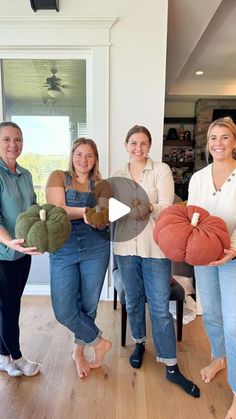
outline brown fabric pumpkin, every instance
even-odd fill
[[[137,220],[147,217],[150,213],[150,203],[139,199],[137,198],[136,198],[131,201],[131,209],[130,216]]]
[[[161,212],[155,223],[154,232],[154,239],[168,259],[178,262],[185,262],[191,265],[206,265],[221,258],[225,255],[223,249],[230,249],[230,237],[225,222],[219,217],[210,215],[209,212],[197,206],[192,205],[186,206],[172,205]]]
[[[104,207],[95,206],[94,208],[90,208],[87,210],[86,215],[88,222],[94,226],[98,227],[109,223],[108,214],[108,208]]]

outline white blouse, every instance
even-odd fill
[[[207,210],[212,215],[218,216],[224,220],[228,228],[229,233],[231,237],[231,246],[236,249],[236,168],[231,174],[222,186],[220,190],[216,190],[213,182],[212,169],[212,163],[204,168],[193,174],[190,180],[189,186],[188,205],[197,205]]]
[[[153,239],[153,233],[155,222],[155,218],[159,215],[162,210],[172,204],[174,199],[174,184],[171,170],[167,164],[160,162],[155,162],[148,158],[146,165],[143,170],[139,184],[145,191],[153,207],[153,212],[151,213],[147,224],[143,231],[135,237],[125,241],[113,243],[113,249],[115,254],[125,256],[137,256],[149,258],[165,258],[165,256]],[[116,171],[113,175],[113,177],[123,177],[132,180],[128,164],[126,164],[123,170]],[[122,218],[116,222],[116,227],[121,233],[123,238],[127,227],[127,219]],[[119,200],[118,196],[114,197]]]

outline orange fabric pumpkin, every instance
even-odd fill
[[[154,231],[154,239],[168,259],[179,262],[185,262],[191,265],[206,265],[221,258],[225,255],[223,249],[230,249],[230,237],[225,222],[220,218],[209,214],[209,212],[197,206],[192,205],[186,206],[172,205],[161,212],[160,216],[156,220]]]

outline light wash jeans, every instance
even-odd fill
[[[109,261],[110,245],[108,228],[101,231],[96,231],[91,227],[82,222],[72,224],[72,232],[70,238],[62,248],[50,255],[51,296],[54,312],[58,321],[70,329],[75,334],[75,342],[79,344],[94,344],[100,336],[101,332],[97,327],[94,322],[96,315],[97,307]]]
[[[173,318],[169,311],[170,281],[170,276],[171,262],[167,259],[145,258],[137,256],[123,256],[115,255],[118,267],[120,271],[125,290],[126,298],[126,308],[133,338],[136,343],[140,343],[145,341],[146,335],[145,302],[147,300],[152,327],[153,339],[157,357],[157,361],[172,365],[177,362],[176,357],[176,343]]]
[[[198,266],[194,267],[197,287],[199,293],[203,314],[204,325],[210,341],[212,354],[213,358],[217,358],[226,356],[227,360],[228,382],[234,392],[236,391],[236,259],[218,267],[202,266]]]
[[[94,322],[96,317],[97,307],[109,261],[110,249],[110,233],[108,227],[101,230],[95,229],[84,223],[83,219],[71,221],[72,227],[72,231],[70,237],[63,247],[50,255],[51,298],[55,315],[58,321],[70,329],[75,334],[75,342],[78,344],[94,344],[99,338],[102,332],[97,327]],[[95,183],[93,179],[90,179],[90,192],[80,192],[74,189],[69,188],[72,180],[71,176],[66,171],[66,186],[65,193],[66,205],[73,207],[88,207],[93,208],[96,204],[96,197],[94,193]]]

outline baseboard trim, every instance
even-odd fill
[[[24,291],[24,295],[50,295],[50,285],[38,285],[40,284],[33,285],[27,284]],[[108,289],[108,293],[109,297],[107,298],[106,299],[104,295],[101,296],[101,300],[106,301],[113,300],[113,287],[109,287]]]
[[[33,285],[27,284],[24,291],[24,295],[50,295],[50,286],[48,285],[42,285],[36,284],[38,285]]]

